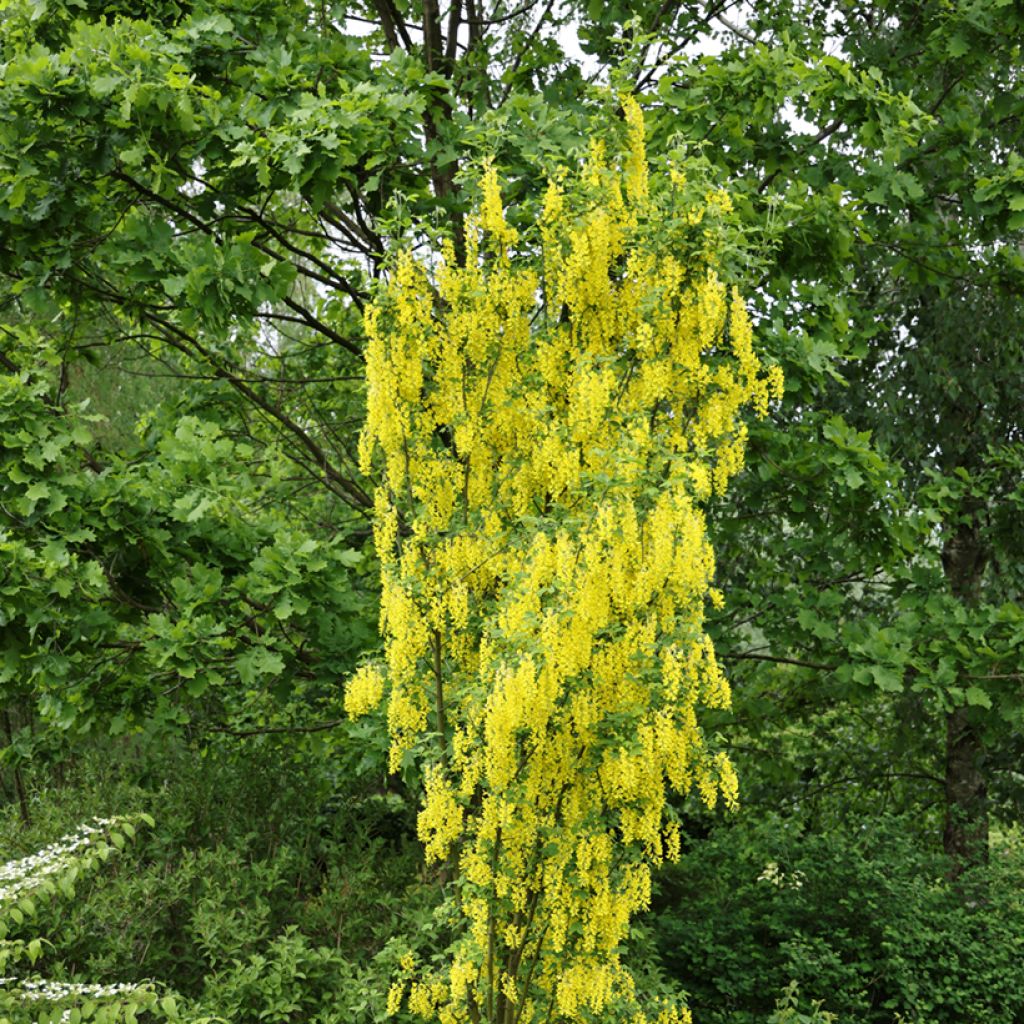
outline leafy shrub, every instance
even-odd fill
[[[238,960],[207,978],[203,1001],[234,1024],[259,1021],[264,1024],[354,1024],[358,1021],[375,1021],[384,1019],[383,993],[387,991],[387,977],[373,970],[373,962],[361,969],[337,950],[311,944],[309,939],[291,927],[271,941],[263,951]]]
[[[160,755],[129,746],[80,757],[64,784],[32,793],[33,825],[26,829],[12,807],[0,808],[0,848],[23,854],[45,845],[87,815],[109,816],[112,808],[151,812],[158,824],[107,865],[100,879],[78,877],[76,898],[37,907],[40,933],[54,937],[57,951],[51,974],[58,981],[84,977],[138,984],[157,978],[182,994],[185,1004],[235,1024],[248,1020],[317,1021],[376,1019],[375,993],[386,993],[395,956],[384,949],[390,936],[409,927],[429,947],[439,934],[431,916],[437,887],[424,881],[413,808],[401,793],[380,792],[379,773],[344,770],[296,756],[286,746],[226,744],[198,758],[184,746],[168,745]]]
[[[151,820],[142,816],[134,821],[126,818],[93,820],[32,854],[0,864],[0,976],[0,1010],[6,1023],[59,1021],[63,1023],[92,1020],[100,1024],[114,1024],[119,1021],[134,1022],[137,1013],[148,1011],[159,1016],[179,1017],[173,997],[160,998],[154,987],[148,983],[100,982],[41,977],[34,969],[53,944],[40,936],[36,916],[40,901],[60,897],[74,900],[76,880],[97,870],[115,850],[123,848],[127,839],[135,836],[137,823],[153,824]]]
[[[1013,1024],[1024,1017],[1024,849],[1009,843],[996,850],[991,867],[966,878],[955,888],[947,880],[948,862],[923,850],[904,819],[882,816],[854,830],[807,835],[793,819],[740,819],[717,828],[706,840],[692,846],[662,880],[654,926],[667,970],[688,990],[695,1018],[707,1024],[760,1024],[773,1013],[773,999],[791,983],[845,1022],[890,1023],[899,1015],[913,1024]]]

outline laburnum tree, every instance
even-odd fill
[[[640,1008],[619,954],[633,914],[649,904],[652,867],[679,854],[680,832],[668,795],[696,791],[707,805],[737,803],[736,772],[701,729],[699,708],[729,706],[730,691],[704,627],[706,602],[721,604],[702,505],[744,466],[745,408],[764,416],[782,389],[781,370],[760,364],[742,297],[719,278],[728,195],[688,180],[679,166],[650,177],[641,109],[629,98],[623,103],[629,143],[620,159],[595,142],[581,169],[565,170],[549,182],[539,223],[520,231],[506,219],[493,166],[483,172],[480,204],[466,221],[463,254],[449,241],[430,265],[405,251],[367,314],[368,411],[360,448],[364,472],[376,464],[375,539],[381,567],[384,660],[365,664],[347,686],[346,705],[355,716],[386,702],[392,770],[421,764],[426,791],[417,826],[429,860],[437,862],[462,924],[446,964],[437,968],[408,959],[388,1001],[432,1020],[530,1024],[535,1021],[688,1020],[686,1008]]]

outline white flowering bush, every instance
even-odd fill
[[[107,984],[47,979],[34,974],[34,968],[52,942],[32,933],[31,922],[40,899],[61,895],[69,899],[74,897],[76,880],[100,866],[129,839],[135,837],[137,826],[154,824],[147,814],[130,817],[96,819],[31,855],[0,865],[0,1022],[51,1024],[77,1024],[81,1021],[94,1021],[98,1024],[132,1023],[144,1012],[166,1019],[181,1019],[173,996],[160,996],[152,984]]]

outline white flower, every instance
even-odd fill
[[[80,864],[85,851],[100,844],[109,833],[109,828],[119,825],[119,819],[97,818],[33,854],[0,865],[0,922],[23,900],[44,885],[50,878],[67,873]],[[153,995],[153,989],[147,984],[138,985],[121,983],[104,985],[79,982],[68,982],[37,978],[18,978],[0,976],[0,986],[25,1002],[73,1003],[82,1000],[131,1000],[137,1002]],[[29,944],[0,939],[0,964],[20,958]],[[66,1008],[60,1018],[61,1024],[70,1024],[71,1008]]]

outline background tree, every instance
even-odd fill
[[[737,203],[775,252],[765,274],[759,330],[786,365],[791,423],[786,431],[763,431],[751,440],[766,466],[716,525],[736,537],[722,546],[725,571],[738,572],[748,588],[750,611],[735,607],[721,634],[737,669],[756,668],[756,689],[784,685],[798,702],[806,700],[800,677],[854,702],[876,687],[922,726],[908,748],[890,746],[899,763],[885,765],[918,789],[925,776],[939,776],[945,791],[944,847],[963,866],[986,857],[986,779],[1019,729],[1019,567],[1021,434],[1017,407],[1024,365],[1016,325],[1021,266],[1013,153],[1019,146],[1021,98],[1013,69],[1019,64],[1021,19],[1014,5],[867,4],[758,5],[744,28],[724,27],[721,55],[681,58],[679,69],[661,78],[662,130],[700,139],[718,165],[757,184]],[[942,718],[945,737],[929,750],[921,712]],[[770,508],[777,534],[756,511]]]

